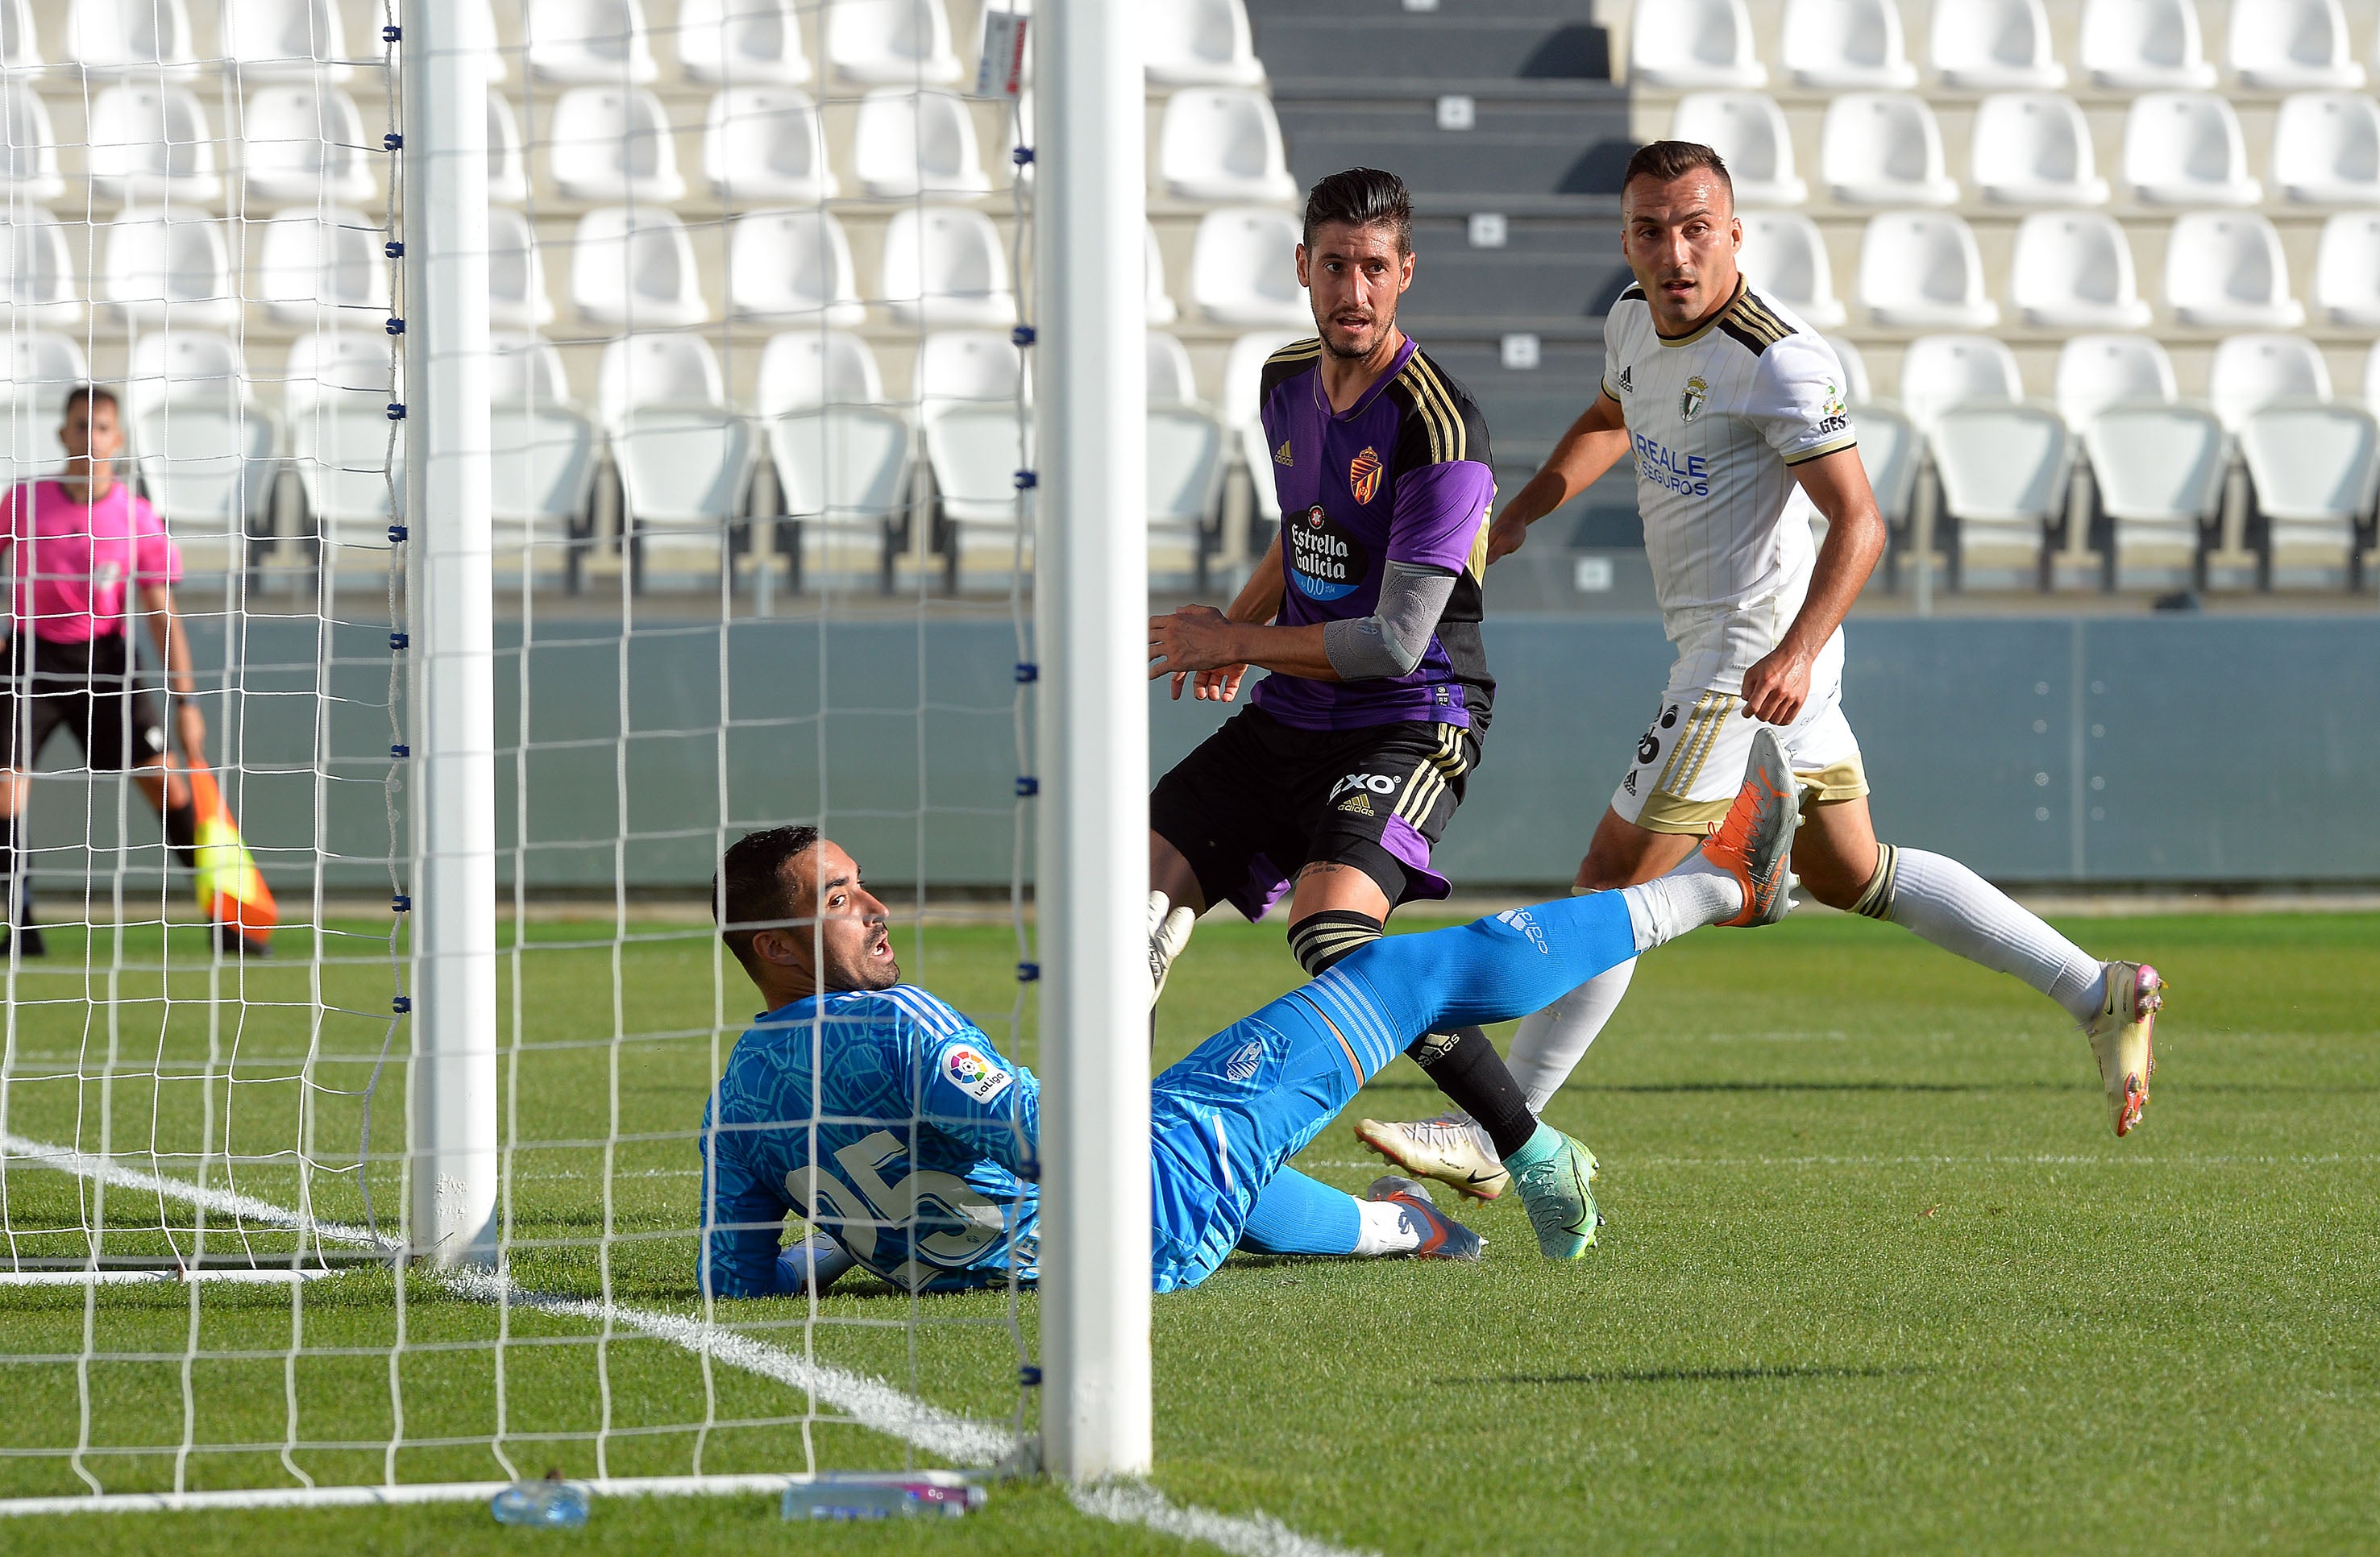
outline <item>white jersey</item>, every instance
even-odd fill
[[[1659,335],[1641,286],[1629,286],[1607,315],[1604,390],[1621,404],[1634,457],[1647,554],[1668,635],[1681,651],[1681,673],[1694,686],[1730,692],[1740,689],[1742,672],[1775,647],[1805,597],[1816,552],[1810,529],[1815,507],[1791,476],[1791,466],[1856,445],[1844,401],[1844,375],[1834,350],[1803,322],[1741,282],[1729,306],[1701,330],[1673,340]]]

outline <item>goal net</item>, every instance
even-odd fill
[[[704,1104],[760,998],[718,939],[707,894],[722,849],[750,829],[810,822],[851,852],[889,909],[905,980],[931,986],[1017,1060],[1034,1061],[1039,952],[1026,905],[1038,809],[1030,346],[1031,80],[999,1],[830,0],[0,0],[10,511],[11,914],[0,1111],[0,1509],[460,1497],[552,1471],[618,1490],[754,1486],[823,1470],[996,1466],[1036,1426],[1036,1298],[1028,1283],[928,1297],[859,1269],[823,1292],[730,1303],[699,1291]],[[844,1241],[941,1214],[916,1186],[863,1174]]]

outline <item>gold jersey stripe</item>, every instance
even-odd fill
[[[1410,373],[1418,370],[1418,380],[1427,384],[1443,416],[1448,434],[1446,452],[1438,456],[1439,461],[1467,459],[1467,434],[1460,409],[1451,391],[1434,367],[1417,351],[1408,363],[1406,371]]]

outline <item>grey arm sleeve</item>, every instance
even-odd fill
[[[1457,580],[1454,573],[1424,566],[1391,561],[1386,564],[1376,614],[1366,618],[1325,623],[1324,646],[1330,664],[1343,681],[1402,676],[1415,670],[1428,644]]]

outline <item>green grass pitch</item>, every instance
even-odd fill
[[[1646,959],[1623,1014],[1548,1113],[1603,1156],[1604,1243],[1574,1267],[1547,1265],[1510,1200],[1463,1212],[1489,1240],[1484,1267],[1236,1259],[1200,1288],[1156,1303],[1158,1484],[1181,1503],[1270,1514],[1313,1538],[1382,1551],[2369,1551],[2380,1543],[2380,916],[2097,919],[2068,928],[2095,950],[2154,960],[2172,982],[2151,1110],[2131,1140],[2113,1140],[2086,1048],[2046,1001],[1880,925],[1810,916],[1758,934],[1701,934]],[[655,927],[614,955],[583,926],[545,926],[522,963],[516,1103],[523,1137],[555,1142],[516,1158],[515,1217],[528,1284],[592,1295],[605,1231],[620,1300],[690,1312],[691,1128],[713,1063],[713,955],[693,931]],[[311,1125],[320,1214],[361,1217],[352,1174],[358,1091],[383,1032],[389,971],[363,941],[324,972],[326,1063],[304,1072],[306,967],[86,980],[65,936],[51,968],[20,979],[8,1132],[41,1139],[187,1146],[211,1127],[246,1150]],[[1014,1486],[953,1527],[785,1528],[758,1498],[604,1502],[581,1533],[506,1532],[477,1507],[0,1521],[0,1551],[1181,1551],[1179,1540],[1083,1519],[1050,1487]],[[314,1284],[301,1308],[306,1356],[292,1369],[288,1297],[210,1288],[200,1304],[197,1441],[248,1448],[192,1462],[193,1486],[275,1482],[293,1396],[308,1443],[295,1457],[320,1479],[377,1479],[389,1414],[390,1280],[365,1271]],[[608,1393],[613,1474],[682,1472],[707,1411],[706,1469],[799,1468],[798,1395],[722,1368],[710,1385],[686,1355],[652,1341],[591,1345],[589,1326],[516,1314],[506,1385],[517,1461],[587,1474]],[[822,1326],[818,1353],[984,1416],[1015,1405],[1005,1296],[912,1300],[877,1289],[833,1296],[825,1318],[924,1324]],[[405,1314],[407,1479],[490,1478],[486,1430],[493,1312],[415,1288]],[[0,1290],[0,1494],[75,1490],[64,1463],[4,1451],[75,1442],[80,1408],[72,1364],[87,1323],[80,1293]],[[178,1443],[192,1308],[182,1291],[112,1295],[93,1309],[92,1445]],[[1208,923],[1175,971],[1160,1017],[1160,1061],[1295,981],[1277,929]],[[938,928],[904,967],[1005,1035],[1014,945],[1003,931]],[[30,1255],[70,1248],[77,1180],[12,1164],[6,1231]],[[1401,1061],[1356,1105],[1387,1117],[1435,1112],[1436,1094]],[[852,1427],[818,1426],[822,1465],[896,1465],[898,1447]],[[1337,1125],[1300,1165],[1359,1192],[1376,1174]],[[111,1248],[159,1240],[157,1206],[110,1194]],[[94,1458],[112,1490],[168,1485],[171,1455]],[[237,1187],[285,1201],[301,1175],[285,1161],[245,1172]],[[780,1344],[802,1345],[799,1304],[745,1305]],[[121,1067],[164,1055],[164,1084],[95,1081],[110,1045]],[[385,1082],[374,1106],[379,1147],[402,1142],[402,1101]],[[395,1213],[395,1179],[375,1173],[376,1213]],[[154,935],[124,943],[127,963],[154,963]],[[729,981],[722,1015],[740,1018],[748,991]],[[245,1010],[209,1002],[245,977]]]

